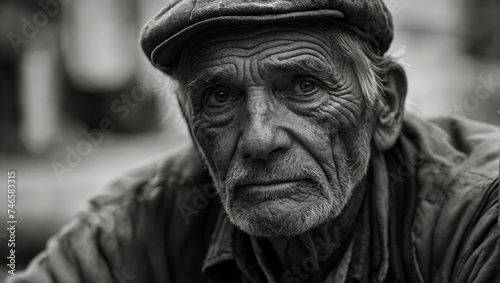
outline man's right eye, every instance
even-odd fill
[[[207,91],[203,103],[204,106],[215,107],[221,107],[228,103],[233,102],[239,100],[239,97],[233,94],[229,91],[222,89],[219,89],[215,90],[211,90]]]
[[[224,103],[228,101],[231,97],[229,93],[225,91],[217,91],[211,94],[210,94],[207,100],[210,103]]]
[[[210,88],[203,92],[203,95],[201,101],[201,109],[199,110],[205,118],[213,125],[221,125],[225,123],[230,121],[238,112],[240,104],[242,100],[242,96],[236,92],[224,87],[218,87]]]

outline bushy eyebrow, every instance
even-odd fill
[[[276,77],[285,75],[290,76],[302,76],[309,75],[314,76],[321,80],[325,81],[325,83],[335,83],[334,80],[335,74],[333,69],[319,60],[312,58],[304,58],[299,60],[295,60],[291,59],[287,60],[282,60],[278,62],[267,62],[263,64],[263,69],[269,77]],[[228,70],[219,70],[214,72],[206,71],[196,76],[187,84],[186,88],[187,94],[195,94],[204,89],[222,82],[230,82],[234,81],[234,76],[232,76]]]
[[[277,75],[312,75],[317,77],[320,79],[329,81],[333,79],[335,70],[330,67],[317,59],[305,58],[298,60],[284,60],[277,62],[273,62],[265,64],[264,69],[268,74]]]
[[[214,73],[205,72],[201,74],[196,76],[192,81],[187,84],[186,88],[187,94],[191,93],[192,94],[211,86],[215,85],[219,82],[230,81],[234,78],[226,71],[219,71]]]

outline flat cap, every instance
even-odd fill
[[[386,53],[392,40],[393,34],[392,18],[390,12],[381,0],[238,0],[173,0],[168,2],[167,6],[148,22],[142,31],[140,40],[143,50],[154,66],[169,74],[175,69],[179,54],[184,44],[190,37],[203,30],[218,25],[232,25],[254,23],[267,23],[300,20],[324,18],[335,19],[359,33],[368,38],[380,54]]]

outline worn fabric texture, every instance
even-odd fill
[[[448,118],[427,122],[412,113],[407,113],[402,134],[395,146],[386,152],[373,151],[369,173],[370,186],[357,219],[354,233],[341,261],[332,266],[326,282],[500,282],[499,210],[498,205],[498,130],[488,125],[459,118]],[[92,200],[92,209],[81,214],[49,241],[46,251],[39,255],[24,273],[10,278],[12,282],[59,282],[63,283],[82,282],[94,283],[108,282],[283,282],[281,278],[274,278],[268,267],[256,239],[240,231],[230,223],[214,193],[210,179],[194,153],[167,159],[161,166],[146,168],[141,172],[124,177],[105,195]]]
[[[381,0],[260,0],[256,1],[242,0],[209,0],[205,1],[189,0],[175,0],[169,2],[166,7],[150,20],[142,30],[140,42],[146,55],[156,67],[170,74],[174,68],[183,44],[189,37],[203,29],[208,29],[222,24],[229,28],[234,24],[267,23],[282,21],[290,21],[304,19],[317,19],[321,18],[336,19],[373,43],[377,51],[382,54],[388,50],[393,37],[392,15]]]

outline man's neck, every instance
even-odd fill
[[[364,179],[354,190],[351,198],[341,214],[337,217],[303,234],[289,238],[275,238],[259,239],[259,243],[265,252],[277,281],[280,282],[287,277],[289,278],[294,277],[299,278],[301,282],[323,282],[325,277],[339,264],[348,246],[353,233],[358,213],[362,206],[366,190],[366,182]]]

